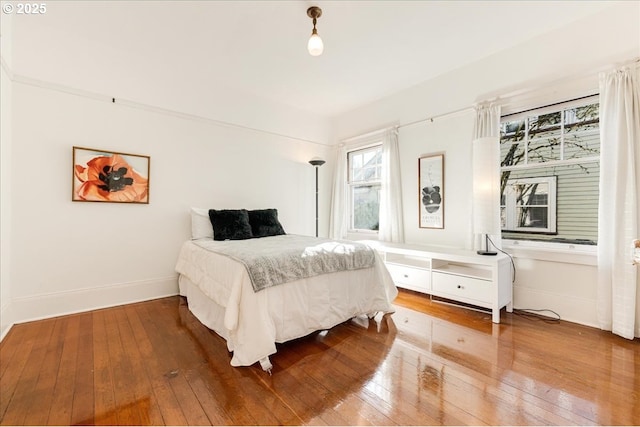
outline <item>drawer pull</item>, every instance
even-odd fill
[[[409,276],[407,274],[403,274],[404,279],[405,278],[408,278]]]
[[[460,285],[457,285],[457,288],[460,289],[464,289],[464,286]]]

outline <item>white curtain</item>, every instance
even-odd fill
[[[500,136],[500,114],[501,110],[499,105],[480,105],[475,108],[476,112],[473,135],[473,139],[476,139],[486,137]]]
[[[403,212],[402,203],[402,191],[398,139],[398,132],[396,128],[392,128],[385,131],[383,138],[382,151],[381,190],[380,196],[379,225],[379,240],[393,242],[404,242]]]
[[[601,150],[598,223],[598,318],[600,327],[628,339],[640,336],[638,292],[638,267],[632,264],[632,241],[640,237],[640,89],[638,85],[638,69],[625,68],[600,75],[600,120]]]
[[[347,196],[345,184],[347,181],[347,148],[342,144],[338,149],[336,155],[336,166],[333,184],[333,190],[331,206],[331,211],[329,229],[329,236],[333,239],[342,239],[346,238],[348,225],[347,215],[348,211]]]
[[[472,141],[488,137],[500,137],[500,117],[501,109],[499,105],[480,105],[475,108],[476,112]],[[473,242],[471,246],[476,250],[485,248],[485,238],[484,234],[476,232],[473,222],[473,215],[470,218],[470,227],[472,231],[472,236]],[[494,221],[495,229],[498,230],[495,234],[490,234],[489,237],[497,249],[502,249],[502,242],[500,228],[500,214],[498,209]],[[495,164],[496,173],[500,174],[500,166],[499,161]],[[497,199],[492,201],[497,207],[500,204],[499,193]],[[473,213],[474,207],[472,206],[471,212]],[[491,250],[491,243],[488,248]]]

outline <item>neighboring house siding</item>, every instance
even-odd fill
[[[540,177],[553,175],[557,176],[557,234],[547,235],[535,233],[513,232],[503,232],[503,238],[523,238],[539,240],[566,239],[588,239],[596,244],[597,240],[599,163],[587,163],[578,165],[569,165],[525,170],[511,171],[509,179]]]

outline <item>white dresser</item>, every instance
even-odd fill
[[[513,306],[512,268],[509,257],[501,253],[495,256],[478,255],[475,251],[424,246],[408,244],[399,244],[376,241],[363,241],[380,252],[396,286],[488,309],[492,311],[492,322],[500,323],[500,311],[504,306],[508,312],[512,312]]]

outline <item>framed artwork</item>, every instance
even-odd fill
[[[424,156],[419,158],[418,170],[419,198],[418,202],[419,208],[419,228],[431,228],[444,229],[444,154],[433,154]]]
[[[72,201],[127,203],[149,204],[149,187],[150,157],[146,156],[93,149],[73,146],[73,170]]]

